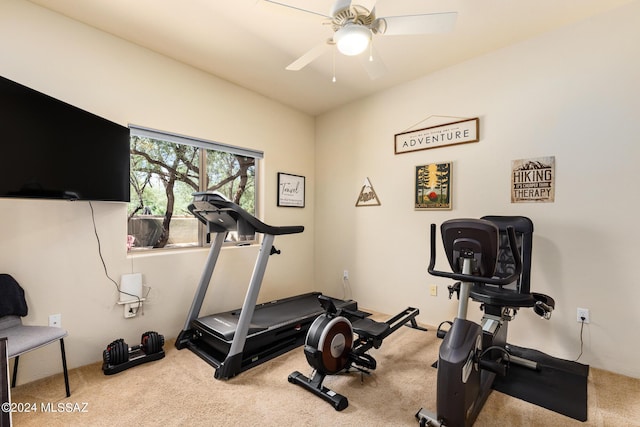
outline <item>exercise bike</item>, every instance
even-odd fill
[[[538,368],[535,362],[518,357],[510,353],[506,338],[508,322],[514,318],[519,308],[530,307],[543,318],[549,319],[555,306],[554,298],[538,293],[531,293],[529,287],[533,223],[526,217],[487,216],[480,219],[457,219],[444,222],[440,227],[445,250],[452,272],[435,271],[436,251],[435,223],[431,225],[431,256],[428,271],[432,275],[461,281],[449,287],[449,298],[457,292],[459,301],[457,317],[452,322],[448,332],[438,328],[438,336],[444,339],[439,350],[437,381],[437,413],[421,408],[416,415],[421,427],[430,426],[468,427],[473,425],[492,389],[493,382],[497,375],[506,376],[509,363],[517,363],[534,370]],[[481,325],[466,319],[469,299],[479,301],[484,312]]]
[[[344,308],[338,309],[330,298],[320,295],[318,298],[326,313],[316,318],[310,327],[305,340],[304,352],[308,362],[314,370],[310,379],[298,371],[291,373],[288,378],[288,382],[299,385],[330,403],[338,412],[348,407],[348,398],[322,385],[326,376],[349,371],[352,367],[364,374],[369,374],[371,370],[375,370],[378,362],[367,352],[373,348],[380,348],[384,339],[405,324],[415,329],[427,331],[418,325],[415,318],[420,312],[417,308],[410,307],[384,322],[375,321],[367,317],[369,313],[355,312]]]

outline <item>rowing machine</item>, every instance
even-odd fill
[[[413,329],[427,330],[417,325],[415,318],[420,312],[417,308],[409,307],[395,316],[384,322],[377,322],[359,313],[352,312],[346,309],[337,309],[331,300],[323,296],[319,296],[320,303],[326,312],[315,319],[307,333],[304,350],[305,355],[308,362],[314,370],[310,378],[297,371],[290,374],[288,378],[289,382],[299,385],[328,402],[339,412],[348,406],[348,398],[333,391],[322,385],[325,376],[349,371],[352,367],[363,373],[368,374],[377,367],[376,359],[366,353],[372,348],[379,348],[385,338],[408,322]],[[352,323],[349,318],[355,319]]]

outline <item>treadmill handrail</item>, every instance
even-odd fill
[[[304,226],[274,226],[266,224],[233,202],[215,197],[213,197],[215,193],[207,192],[197,192],[193,194],[194,199],[201,197],[202,201],[212,205],[213,209],[210,210],[196,207],[193,203],[189,206],[189,210],[202,222],[206,224],[208,221],[198,213],[200,212],[227,211],[234,212],[247,222],[258,233],[273,235],[280,235],[300,233],[304,231]]]

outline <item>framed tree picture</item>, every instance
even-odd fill
[[[415,210],[448,210],[452,209],[452,193],[451,189],[452,165],[451,161],[444,163],[434,163],[415,167]]]
[[[278,189],[277,206],[286,207],[296,207],[305,208],[305,177],[286,173],[278,173]]]

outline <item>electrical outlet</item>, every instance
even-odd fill
[[[343,272],[343,280],[348,280],[349,278],[349,274],[348,270],[345,269]]]
[[[53,315],[49,315],[49,326],[52,327],[61,327],[61,314],[51,314]]]
[[[430,287],[430,295],[433,296],[437,296],[437,285],[435,284],[431,284]]]
[[[590,316],[589,309],[585,308],[577,308],[577,321],[579,322],[590,323]]]
[[[133,303],[128,303],[124,304],[124,317],[127,318],[131,318],[136,316],[141,308],[141,303],[135,302],[131,302]]]

